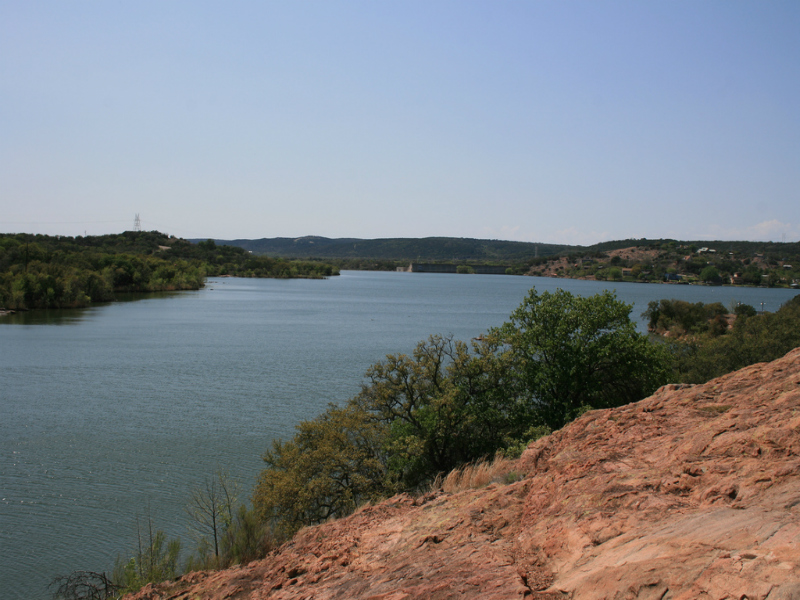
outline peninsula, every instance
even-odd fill
[[[118,293],[191,290],[202,288],[206,277],[227,275],[245,277],[292,278],[322,278],[338,274],[338,268],[328,263],[258,256],[236,246],[218,245],[212,240],[194,243],[158,232],[128,231],[120,234],[82,237],[54,236],[23,234],[0,234],[0,315],[11,310],[84,307],[94,302],[112,301]]]

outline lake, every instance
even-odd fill
[[[771,312],[797,294],[797,290],[616,283],[526,277],[347,271],[329,280],[270,280],[215,278],[201,291],[157,295],[78,310],[18,314],[0,319],[0,588],[4,598],[48,598],[47,585],[54,576],[78,569],[110,571],[119,552],[131,556],[136,540],[136,518],[150,514],[156,526],[182,539],[185,548],[192,549],[184,510],[190,489],[221,466],[241,481],[248,494],[263,464],[259,458],[274,437],[290,437],[297,422],[317,415],[331,402],[344,402],[358,391],[366,368],[389,353],[410,352],[416,343],[437,332],[467,340],[503,323],[534,285],[540,291],[562,288],[583,296],[614,288],[619,298],[635,305],[632,314],[644,331],[640,315],[649,301],[664,298],[731,304],[740,301]]]

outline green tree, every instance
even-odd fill
[[[722,280],[720,274],[718,270],[715,266],[711,265],[707,265],[700,273],[700,279],[707,283],[720,283]]]
[[[670,364],[665,349],[638,333],[629,317],[631,308],[608,292],[591,298],[581,298],[562,291],[538,295],[534,289],[512,316],[509,322],[469,345],[437,334],[417,345],[412,355],[390,355],[368,369],[361,392],[343,408],[332,406],[318,418],[301,423],[291,441],[275,441],[264,457],[267,467],[261,474],[252,500],[257,518],[269,524],[279,538],[291,534],[303,526],[346,515],[360,504],[402,490],[417,489],[442,473],[499,451],[518,453],[528,439],[564,424],[587,409],[614,406],[643,398],[666,381]]]
[[[460,465],[489,455],[518,439],[525,428],[513,390],[507,354],[499,345],[496,338],[487,337],[473,342],[471,349],[464,343],[445,336],[435,335],[417,345],[412,355],[389,355],[366,372],[366,383],[354,401],[387,428],[387,447],[390,471],[400,480],[405,488],[414,488]]]
[[[533,288],[520,307],[513,312],[509,321],[493,333],[506,343],[511,352],[520,395],[529,405],[534,425],[546,425],[554,429],[559,428],[589,407],[602,408],[622,405],[645,397],[667,381],[669,372],[669,358],[663,347],[648,341],[646,336],[638,333],[630,317],[631,306],[616,299],[615,295],[607,291],[592,297],[583,298],[562,290],[539,294]]]
[[[757,265],[751,264],[746,268],[742,274],[742,280],[744,284],[751,285],[760,285],[762,281],[762,272]]]
[[[253,505],[260,520],[271,527],[279,537],[290,535],[303,526],[323,522],[329,518],[345,516],[362,503],[377,499],[393,488],[388,476],[383,447],[385,428],[352,402],[343,408],[332,406],[319,417],[299,423],[295,436],[288,441],[273,440],[272,448],[263,457],[268,467],[260,474],[253,496]]]

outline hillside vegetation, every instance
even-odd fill
[[[344,269],[379,270],[394,270],[411,262],[425,262],[470,265],[486,264],[507,266],[511,274],[639,282],[672,282],[766,286],[790,286],[800,281],[800,243],[749,242],[745,241],[693,241],[633,239],[604,242],[590,246],[582,246],[445,237],[373,239],[342,238],[335,239],[313,236],[296,238],[265,238],[253,240],[215,240],[218,245],[236,246],[257,254],[288,258],[310,258],[325,259]]]
[[[296,277],[319,278],[338,274],[338,269],[329,264],[307,261],[296,261],[252,255],[244,249],[232,246],[218,246],[210,240],[196,244],[157,232],[129,232],[120,234],[82,237],[52,236],[23,234],[0,234],[0,307],[12,310],[85,307],[91,303],[113,300],[116,293],[188,290],[202,287],[206,276],[226,275],[287,278]]]
[[[720,304],[689,303],[677,300],[662,300],[658,302],[651,302],[643,315],[648,318],[651,331],[664,335],[672,358],[673,370],[673,380],[689,383],[703,383],[711,379],[755,363],[773,360],[782,356],[791,349],[800,346],[800,295],[796,295],[776,312],[759,314],[750,305],[738,305],[733,315],[726,314],[726,309]]]
[[[800,244],[782,244],[747,242],[682,242],[668,241],[626,246],[627,241],[599,244],[595,249],[539,258],[530,261],[529,275],[634,282],[653,282],[694,283],[776,287],[797,287],[800,283]]]
[[[346,238],[333,239],[314,236],[296,238],[266,238],[254,240],[215,240],[219,244],[238,246],[257,254],[298,258],[354,259],[400,261],[523,261],[531,257],[552,255],[571,248],[567,245],[549,244],[538,244],[523,242],[444,237],[368,239]]]

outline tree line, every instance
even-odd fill
[[[312,261],[297,261],[253,255],[241,248],[216,245],[212,240],[196,244],[157,232],[126,232],[114,235],[77,237],[20,234],[0,234],[0,308],[15,310],[85,307],[94,302],[112,301],[118,293],[193,290],[201,288],[206,277],[224,275],[245,277],[302,278],[321,278],[339,274],[338,268],[330,264]]]
[[[767,312],[759,314],[751,305],[741,304],[729,310],[719,303],[690,303],[678,300],[664,300],[650,303],[643,316],[648,318],[650,330],[666,336],[663,343],[668,347],[672,365],[672,380],[689,383],[701,383],[752,364],[774,360],[800,345],[800,295],[797,295],[773,313]]]
[[[800,243],[715,242],[717,249],[711,249],[688,242],[679,243],[673,240],[647,241],[626,240],[599,244],[588,249],[529,259],[526,264],[530,275],[545,275],[552,274],[569,278],[587,278],[599,280],[638,282],[664,282],[703,283],[712,285],[731,284],[748,286],[785,287],[800,284]],[[636,258],[624,258],[618,254],[611,256],[611,251],[625,249],[647,250]]]

